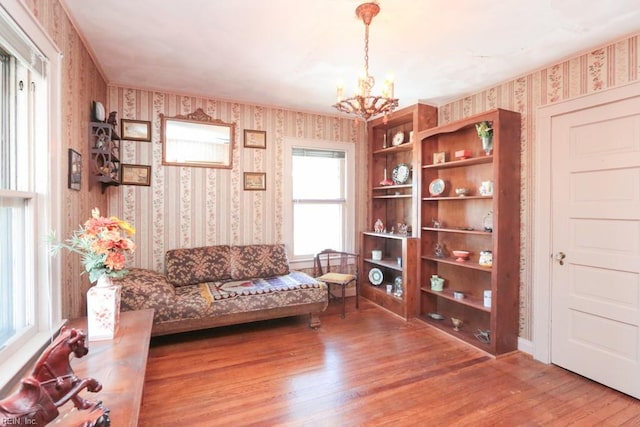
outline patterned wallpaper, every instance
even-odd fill
[[[640,35],[637,34],[534,72],[439,107],[439,123],[444,124],[494,108],[502,108],[520,112],[522,117],[521,132],[521,161],[522,169],[521,192],[521,271],[520,308],[520,337],[528,340],[532,340],[532,270],[533,240],[536,235],[532,225],[533,207],[534,159],[536,126],[536,109],[541,106],[586,95],[601,90],[637,81],[640,71],[638,60],[640,53],[639,41]]]
[[[136,266],[164,272],[164,254],[168,249],[220,244],[278,243],[283,242],[283,183],[288,178],[284,168],[283,138],[288,137],[356,143],[356,171],[366,170],[366,145],[362,143],[364,136],[362,123],[355,126],[353,120],[203,98],[120,87],[108,87],[108,111],[118,111],[118,118],[152,121],[152,142],[122,141],[122,163],[151,165],[151,186],[122,186],[108,190],[110,212],[134,224],[137,229],[135,240],[138,245],[134,262]],[[171,116],[188,114],[200,107],[210,116],[228,123],[235,123],[235,142],[232,158],[232,169],[221,169],[169,166],[162,166],[162,146],[160,142],[160,114]],[[266,191],[243,191],[243,172],[266,172],[267,182]],[[244,129],[265,130],[267,136],[266,149],[244,148],[243,138]],[[366,188],[364,179],[358,186],[356,197],[357,217],[364,218]],[[356,230],[361,230],[360,224],[356,222]]]
[[[41,24],[63,54],[62,63],[61,105],[62,111],[62,152],[60,157],[64,163],[60,169],[61,190],[62,228],[56,231],[58,238],[64,238],[90,217],[92,207],[98,207],[102,213],[107,211],[107,199],[101,192],[99,188],[89,182],[88,164],[88,124],[91,118],[91,101],[96,100],[105,103],[107,91],[106,84],[84,45],[58,1],[44,0],[25,0],[25,4]],[[82,275],[83,270],[79,256],[61,251],[62,313],[63,318],[73,318],[86,315],[85,295],[90,284],[86,275]],[[67,189],[67,152],[70,147],[83,155],[83,166],[80,191]]]

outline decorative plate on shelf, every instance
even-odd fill
[[[395,146],[401,145],[404,141],[404,132],[400,131],[395,133],[392,139],[392,145]]]
[[[102,103],[100,102],[94,101],[93,108],[94,118],[95,120],[100,122],[104,122],[106,117],[105,109]]]
[[[383,279],[383,275],[382,271],[378,268],[372,268],[369,272],[369,279],[372,284],[376,286],[380,285],[382,283]]]
[[[432,181],[429,186],[429,191],[432,197],[433,196],[437,196],[441,195],[444,191],[445,187],[445,183],[442,179],[438,178]]]
[[[405,184],[408,180],[410,176],[410,166],[404,163],[400,163],[393,169],[392,174],[392,178],[393,182],[397,185]]]

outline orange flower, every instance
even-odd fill
[[[123,250],[133,251],[136,249],[136,245],[133,242],[133,241],[127,238],[121,238],[117,243],[117,247]]]
[[[100,254],[105,254],[115,246],[113,241],[109,240],[101,239],[100,240],[96,240],[92,243],[91,248],[95,253]]]
[[[124,267],[125,259],[124,255],[119,252],[109,252],[105,260],[105,266],[112,270],[120,270]]]
[[[119,229],[109,229],[105,231],[104,231],[99,234],[99,238],[102,240],[108,240],[113,242],[117,242],[118,241],[122,238],[118,230]]]
[[[100,233],[106,230],[118,230],[118,225],[114,220],[102,217],[97,218],[93,218],[86,221],[85,226],[85,232],[87,235],[96,236]]]

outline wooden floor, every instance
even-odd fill
[[[554,366],[540,363],[523,353],[515,353],[496,360],[416,320],[406,322],[361,299],[361,311],[355,311],[351,298],[346,319],[339,317],[339,302],[333,302],[323,315],[321,328],[315,331],[307,328],[307,318],[292,318],[153,339],[149,355],[140,421],[141,426],[436,426],[568,426],[640,426],[640,401]]]

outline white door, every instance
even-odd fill
[[[551,269],[551,362],[640,399],[640,95],[632,98],[585,108],[553,117],[551,123],[552,250],[554,259]]]

